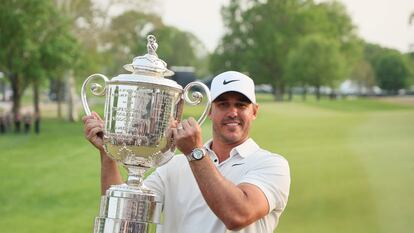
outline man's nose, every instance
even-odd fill
[[[237,112],[237,108],[235,106],[231,106],[229,109],[227,116],[232,118],[237,117],[238,113]]]

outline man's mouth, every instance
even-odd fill
[[[224,122],[223,125],[230,126],[237,126],[242,124],[240,122],[232,121],[230,122]]]

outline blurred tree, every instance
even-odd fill
[[[398,51],[387,48],[381,47],[380,45],[369,43],[365,43],[363,44],[364,48],[364,56],[367,61],[375,68],[377,61],[378,63],[379,58],[383,56],[385,54],[394,52],[398,53]]]
[[[414,83],[414,51],[412,52],[410,52],[405,55],[408,57],[409,61],[409,67],[411,72],[409,73],[411,74],[408,81],[408,86],[410,86],[410,91],[414,90],[413,89]]]
[[[407,57],[402,55],[397,52],[389,52],[382,55],[378,60],[376,64],[376,74],[377,80],[379,87],[386,91],[390,94],[397,94],[398,90],[402,89],[407,87],[409,79],[412,75],[412,68]]]
[[[94,2],[91,0],[55,0],[55,3],[61,14],[68,19],[71,32],[79,42],[82,48],[77,55],[77,58],[73,64],[73,68],[79,76],[83,77],[90,73],[99,69],[104,59],[99,53],[98,48],[99,48],[100,38],[104,28],[100,22],[104,21],[106,16],[101,9],[94,7]]]
[[[410,60],[411,53],[406,54],[402,54],[398,51],[394,49],[385,48],[375,44],[365,43],[364,46],[364,55],[366,60],[371,64],[374,69],[376,82],[379,86],[381,88],[387,91],[391,94],[395,94],[398,89],[404,88],[413,83],[414,83],[414,79],[413,75],[414,71],[413,64],[412,60]],[[391,64],[395,65],[394,68]]]
[[[357,35],[355,28],[349,15],[348,14],[344,5],[337,1],[328,1],[313,5],[305,13],[304,22],[306,25],[305,30],[306,34],[316,33],[324,36],[325,39],[335,41],[338,45],[339,50],[342,55],[343,61],[343,74],[341,78],[343,80],[349,76],[355,64],[360,61],[363,55],[363,49],[362,40]]]
[[[198,39],[191,33],[183,31],[171,26],[163,26],[156,29],[149,34],[154,34],[159,39],[162,46],[159,47],[158,52],[159,56],[164,60],[167,61],[170,66],[176,65],[177,66],[192,66],[196,68],[197,75],[202,76],[206,76],[208,71],[205,63],[199,61],[207,56],[207,50],[200,40]]]
[[[409,25],[413,25],[414,23],[414,11],[410,14],[409,19]],[[414,51],[414,40],[409,46],[411,51]]]
[[[19,117],[21,104],[21,96],[30,83],[34,83],[35,89],[42,79],[48,75],[70,63],[65,60],[70,58],[70,53],[65,54],[74,47],[76,43],[64,25],[64,20],[57,11],[52,1],[48,0],[31,1],[27,0],[16,1],[10,0],[5,0],[0,6],[0,47],[0,69],[5,71],[6,75],[10,81],[13,93],[13,105],[12,110],[15,117]],[[35,111],[39,111],[38,104],[35,103]],[[71,41],[71,48],[65,41]],[[35,97],[39,93],[35,91]],[[61,55],[66,58],[60,59]],[[48,63],[53,65],[47,66]]]
[[[314,86],[316,90],[315,93],[318,100],[320,99],[320,86],[327,86],[334,87],[339,80],[343,77],[345,69],[344,68],[344,59],[340,51],[340,47],[336,41],[327,39],[320,34],[305,36],[299,43],[297,48],[293,50],[289,53],[286,71],[286,79],[292,84],[298,84],[304,87],[303,89],[306,90],[306,86]]]
[[[82,48],[79,52],[76,61],[73,65],[75,78],[79,83],[83,82],[84,78],[92,73],[103,72],[109,75],[114,75],[121,66],[116,67],[118,63],[116,59],[119,54],[113,54],[108,51],[120,41],[115,40],[111,41],[108,37],[112,34],[113,26],[113,20],[126,11],[137,11],[149,15],[155,13],[154,0],[108,0],[104,1],[94,0],[55,0],[61,13],[68,17],[72,25],[72,32],[80,43]],[[122,65],[128,61],[128,57],[123,57]],[[119,28],[115,28],[115,30],[122,30],[123,24],[118,24]],[[132,20],[125,25],[128,26],[135,22],[133,18],[130,19]],[[114,71],[114,66],[117,69]],[[135,43],[131,41],[130,44]],[[118,12],[117,14],[112,12]]]
[[[175,28],[164,25],[161,18],[157,13],[157,4],[154,4],[154,0],[109,0],[105,1],[91,0],[56,0],[62,11],[68,15],[72,22],[72,27],[76,36],[82,44],[82,50],[80,56],[81,64],[78,64],[75,75],[79,76],[83,78],[90,74],[98,71],[103,72],[109,76],[115,75],[121,72],[125,72],[122,67],[125,64],[130,62],[136,55],[143,55],[146,51],[146,35],[150,33],[155,34],[159,40],[164,41],[159,48],[160,52],[164,51],[169,53],[159,55],[170,65],[177,64],[175,65],[186,64],[191,59],[191,65],[196,66],[197,70],[202,72],[207,70],[206,65],[202,61],[207,55],[206,49],[202,43],[193,35]],[[169,39],[162,39],[165,35]],[[175,46],[169,46],[170,43]],[[118,10],[113,11],[114,8]]]
[[[146,50],[146,36],[150,31],[159,32],[173,42],[162,43],[161,50],[165,49],[166,56],[165,60],[172,59],[179,64],[193,64],[206,70],[201,61],[206,55],[205,46],[193,35],[171,27],[166,27],[150,6],[151,0],[132,1],[128,0],[110,0],[106,6],[101,7],[92,0],[81,1],[77,0],[40,0],[36,3],[29,0],[16,1],[6,0],[0,5],[0,68],[10,81],[13,91],[13,112],[18,116],[22,94],[29,84],[33,83],[34,100],[35,112],[39,113],[39,88],[44,82],[45,78],[49,78],[60,84],[64,83],[65,72],[69,70],[75,70],[75,76],[83,78],[92,72],[103,71],[112,74],[118,73],[123,64],[131,61],[134,56],[144,54]],[[117,16],[110,15],[110,9],[114,6],[132,9]],[[60,106],[62,85],[57,85],[58,109],[58,115],[62,115]]]
[[[108,28],[102,35],[102,44],[101,44],[103,56],[107,58],[106,68],[105,72],[114,75],[124,71],[122,67],[125,64],[131,62],[134,56],[138,55],[143,55],[146,50],[146,35],[155,28],[161,27],[163,21],[158,16],[135,11],[127,11],[112,19]]]
[[[198,70],[203,69],[199,61],[207,54],[206,50],[202,43],[192,34],[187,32],[182,31],[174,27],[164,25],[161,18],[154,14],[135,11],[127,11],[112,19],[109,29],[103,36],[103,48],[105,48],[105,57],[111,57],[110,61],[107,65],[108,73],[114,75],[121,72],[125,72],[121,66],[132,61],[133,57],[140,55],[144,55],[147,51],[147,43],[146,36],[153,33],[157,38],[159,45],[157,54],[170,65],[191,66],[195,66]]]
[[[132,9],[142,9],[145,4],[151,0],[128,1],[130,0],[109,0],[104,2],[93,0],[54,0],[54,1],[60,12],[70,23],[71,32],[79,42],[81,49],[77,50],[76,54],[71,54],[76,56],[72,64],[71,71],[65,71],[65,74],[51,80],[50,85],[53,93],[56,94],[58,105],[58,116],[62,116],[61,102],[65,92],[67,98],[70,99],[70,95],[69,90],[78,89],[76,83],[82,83],[85,77],[92,73],[100,72],[111,59],[103,55],[103,44],[104,34],[107,32],[109,23],[113,16],[109,14],[113,7]],[[75,108],[75,101],[69,101],[68,112]],[[69,120],[73,120],[74,114],[69,113]]]
[[[300,12],[302,1],[295,0],[269,1],[240,1],[232,0],[227,7],[222,8],[222,15],[224,24],[226,28],[225,34],[212,57],[211,63],[213,72],[218,72],[231,69],[238,70],[245,72],[254,78],[257,83],[270,83],[273,87],[275,98],[281,100],[283,96],[284,81],[283,80],[283,67],[285,56],[294,45],[300,34],[303,30],[300,20]]]
[[[62,117],[62,103],[64,95],[64,83],[66,83],[65,77],[65,73],[76,68],[76,63],[81,61],[79,59],[80,49],[78,41],[71,35],[69,24],[65,19],[53,21],[51,24],[57,24],[53,29],[48,32],[48,36],[39,47],[41,67],[40,68],[47,72],[46,78],[53,80],[59,85],[56,85],[57,109],[59,119]],[[34,99],[35,103],[35,106],[38,105],[38,93]],[[34,88],[38,89],[39,85],[38,80],[34,84]],[[58,15],[55,17],[64,17]]]
[[[319,34],[329,41],[335,40],[344,56],[343,61],[345,65],[343,70],[350,70],[354,59],[358,57],[358,43],[350,17],[346,13],[345,9],[340,3],[332,2],[316,4],[311,0],[307,1],[299,0],[239,1],[231,0],[228,6],[222,9],[223,20],[226,28],[225,34],[211,59],[211,69],[215,72],[231,69],[241,70],[250,74],[257,83],[269,83],[273,85],[275,99],[282,100],[284,91],[286,85],[285,72],[287,61],[287,54],[298,45],[300,39],[306,35],[313,34]],[[346,72],[341,72],[345,76]]]
[[[373,88],[376,84],[375,72],[371,64],[367,61],[363,59],[363,60],[359,61],[354,67],[353,71],[351,72],[350,79],[356,83],[358,87],[358,93],[359,95],[363,95],[362,90],[364,87],[367,91],[366,95],[372,95],[373,93]]]

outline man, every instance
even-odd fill
[[[290,183],[289,167],[287,162],[282,156],[271,153],[260,148],[249,136],[251,124],[256,118],[259,108],[256,102],[253,80],[243,74],[233,71],[228,71],[217,76],[213,79],[211,87],[212,107],[208,116],[212,122],[213,138],[203,145],[203,141],[200,127],[194,119],[190,118],[174,125],[172,131],[175,143],[183,155],[177,155],[166,164],[160,167],[145,180],[145,185],[163,197],[164,205],[164,224],[162,228],[167,232],[186,233],[216,233],[236,231],[247,233],[273,232],[277,225],[279,218],[287,203]],[[103,194],[110,185],[123,183],[115,162],[108,158],[103,148],[101,135],[103,122],[95,113],[93,116],[84,117],[85,127],[85,135],[93,145],[100,150],[102,166],[102,190]]]

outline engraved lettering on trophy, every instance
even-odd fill
[[[137,212],[137,204],[139,204],[135,201],[131,201],[131,208],[129,208],[128,215],[128,216],[132,216],[130,217],[135,218],[137,216],[139,216]]]
[[[145,204],[147,203],[143,202],[139,202],[137,208],[137,216],[145,216],[146,208]]]

